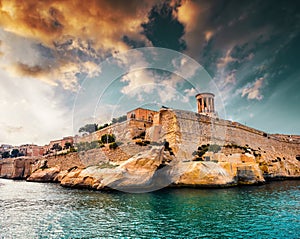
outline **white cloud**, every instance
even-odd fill
[[[197,95],[197,90],[196,92],[195,88],[191,88],[189,89],[185,89],[184,91],[185,95],[183,97],[182,102],[186,103],[189,102],[189,98],[191,97],[195,97],[196,93]]]
[[[71,110],[59,103],[60,99],[54,95],[53,87],[40,81],[27,78],[14,78],[10,77],[4,72],[0,70],[0,105],[1,109],[0,130],[0,143],[8,143],[16,145],[26,143],[31,143],[44,144],[55,138],[59,138],[67,135],[71,135],[72,133]]]
[[[236,82],[236,70],[234,70],[230,72],[226,75],[224,82],[224,84],[225,86],[229,84],[235,84]]]
[[[128,83],[127,85],[122,88],[121,92],[126,95],[133,97],[137,96],[139,101],[142,101],[143,97],[141,96],[145,93],[148,94],[152,92],[156,87],[157,83],[156,85],[155,77],[152,71],[146,70],[137,70],[130,72],[121,79],[121,82],[125,82]]]
[[[117,53],[112,56],[114,57],[109,58],[109,61],[114,62],[115,62],[116,65],[124,69],[124,70],[128,70],[129,72],[134,69],[137,69],[142,68],[140,69],[146,68],[150,65],[149,64],[147,60],[145,58],[143,51],[137,50],[135,49],[133,50],[128,51],[124,54],[120,53],[122,54]]]
[[[232,49],[228,49],[230,50],[227,50],[226,55],[222,58],[220,58],[217,64],[218,70],[224,69],[228,64],[237,60],[238,59],[236,59],[231,56],[231,53]]]
[[[217,65],[217,70],[216,74],[214,78],[214,82],[215,82],[217,86],[219,91],[221,92],[223,100],[228,104],[230,100],[229,100],[231,93],[234,89],[237,81],[236,76],[237,71],[236,69],[230,70],[227,69],[229,64],[233,62],[238,61],[238,59],[234,58],[231,56],[232,48],[231,48],[226,51],[225,55],[218,60]]]
[[[262,77],[258,79],[253,83],[245,87],[242,91],[242,92],[241,96],[243,97],[247,96],[247,99],[253,100],[254,99],[259,100],[263,99],[263,95],[261,93],[261,89],[265,80],[266,79]]]
[[[177,100],[178,96],[178,92],[175,88],[168,86],[161,86],[157,89],[158,93],[158,94],[162,103],[165,103]]]
[[[199,63],[191,64],[191,60],[187,58],[188,57],[183,55],[179,58],[176,58],[172,60],[172,64],[175,70],[174,69],[174,73],[179,75],[185,78],[186,79],[188,79],[194,76],[197,70],[198,69],[199,69]]]
[[[82,74],[83,73],[87,75],[87,77],[96,77],[101,71],[100,67],[96,64],[94,62],[88,61],[80,64],[71,62],[62,65],[45,76],[45,80],[50,76],[52,76],[52,80],[61,84],[64,89],[76,92],[77,90],[78,92],[79,86],[78,79],[76,75],[78,74]]]
[[[182,82],[182,78],[175,74],[167,75],[156,73],[155,71],[147,69],[143,70],[137,70],[130,72],[121,79],[121,83],[122,81],[128,84],[121,89],[121,93],[122,93],[130,97],[135,97],[138,101],[142,102],[147,96],[157,101],[157,96],[161,102],[164,103],[177,99],[180,94],[177,89],[178,84]]]

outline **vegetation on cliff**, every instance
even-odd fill
[[[106,123],[102,125],[99,125],[95,123],[86,124],[86,125],[79,128],[79,133],[92,133],[99,130],[103,129],[111,125],[116,123],[120,123],[126,121],[128,116],[124,115],[117,118],[113,118],[110,123]]]

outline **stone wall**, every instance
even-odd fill
[[[152,123],[141,120],[133,119],[132,119],[119,123],[114,124],[85,136],[77,138],[77,143],[82,142],[90,142],[92,141],[101,140],[101,136],[107,134],[114,134],[116,137],[116,141],[126,142],[131,141],[133,137],[137,136],[143,132],[152,125]]]
[[[155,137],[160,141],[167,140],[175,153],[177,157],[188,159],[192,158],[192,154],[201,144],[220,144],[218,145],[234,144],[244,146],[248,145],[252,149],[257,150],[266,157],[274,158],[278,157],[283,158],[295,159],[296,155],[300,153],[300,142],[294,140],[290,141],[285,137],[276,137],[276,135],[269,134],[246,126],[239,123],[220,119],[216,119],[189,111],[175,110],[160,110],[161,126],[159,133],[159,137]],[[155,127],[150,128],[147,133],[148,139],[153,140],[156,125]]]
[[[124,161],[135,155],[148,149],[148,147],[142,146],[137,145],[132,143],[126,143],[126,142],[121,145],[115,149],[109,149],[108,146],[101,148],[80,152],[79,155],[80,161],[85,167],[94,165],[98,165],[102,163],[113,162],[118,163],[122,161]]]

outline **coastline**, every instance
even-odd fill
[[[194,162],[179,162],[167,151],[165,151],[163,146],[156,146],[143,152],[113,166],[108,163],[104,165],[84,165],[77,153],[72,153],[68,155],[51,157],[37,158],[24,158],[4,159],[0,161],[0,178],[14,180],[23,180],[32,182],[51,183],[57,183],[64,187],[82,189],[103,190],[133,192],[147,192],[157,190],[163,188],[191,188],[208,189],[227,188],[249,186],[258,186],[275,181],[292,180],[300,180],[300,166],[295,169],[296,174],[283,175],[284,169],[290,172],[290,168],[282,169],[276,174],[263,174],[257,162],[247,163],[247,170],[242,171],[243,163],[205,162],[206,161]],[[231,171],[226,171],[229,167]],[[246,155],[242,155],[243,159]]]

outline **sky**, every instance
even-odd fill
[[[271,133],[300,134],[300,62],[300,2],[290,0],[266,0],[262,1],[248,0],[163,1],[155,0],[142,1],[138,0],[91,0],[87,1],[73,0],[52,0],[36,1],[0,0],[0,144],[6,143],[16,145],[28,143],[43,145],[54,139],[76,134],[79,126],[88,123],[106,123],[113,117],[117,117],[136,107],[160,108],[161,106],[196,111],[195,93],[206,91],[213,92],[216,96],[216,107],[220,117],[234,121]]]

